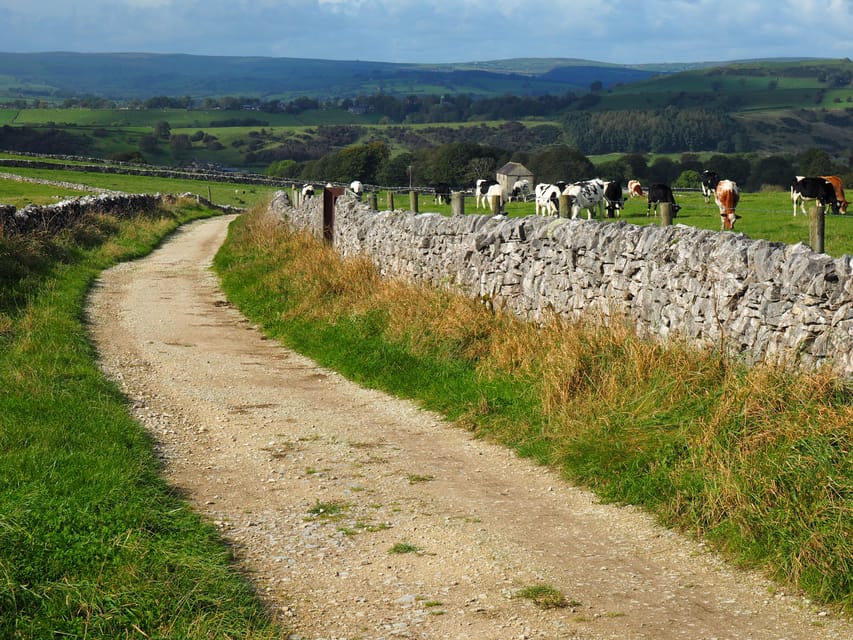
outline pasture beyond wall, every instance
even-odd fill
[[[853,374],[853,258],[848,255],[835,259],[804,246],[753,240],[733,232],[715,232],[679,225],[666,227],[539,217],[513,218],[473,215],[446,217],[437,214],[371,210],[350,197],[340,197],[336,203],[333,244],[343,257],[366,253],[383,274],[452,287],[508,309],[529,321],[544,321],[552,312],[566,318],[599,321],[628,319],[642,336],[683,338],[699,346],[719,346],[741,355],[748,364],[770,359],[813,366],[830,365],[849,379]],[[295,227],[322,234],[322,198],[314,197],[295,209],[284,192],[277,192],[270,209]]]

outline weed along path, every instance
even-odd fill
[[[261,336],[224,298],[209,267],[232,218],[223,217],[187,225],[151,256],[104,272],[92,293],[88,308],[91,331],[105,371],[123,387],[139,420],[150,430],[164,464],[164,475],[232,544],[239,562],[294,639],[520,639],[524,638],[802,640],[853,638],[853,628],[845,621],[771,585],[758,576],[732,569],[699,544],[659,527],[636,509],[599,504],[591,494],[565,484],[557,475],[496,446],[484,442],[405,401],[360,387]],[[519,594],[534,587],[549,587],[564,596],[563,607],[545,608]]]

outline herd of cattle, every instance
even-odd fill
[[[509,191],[495,179],[477,179],[474,190],[476,208],[489,208],[492,214],[501,213],[507,201],[535,199],[535,214],[557,216],[560,212],[560,197],[565,196],[569,206],[571,219],[576,219],[586,210],[588,219],[619,216],[624,208],[625,194],[620,183],[595,179],[570,183],[563,182],[536,184],[532,191],[528,180],[518,180]],[[795,176],[790,188],[794,216],[799,209],[806,215],[806,202],[813,201],[837,214],[846,214],[848,205],[840,178],[836,176],[819,176],[815,177]],[[736,210],[741,194],[735,181],[723,178],[715,172],[706,170],[701,173],[701,189],[706,204],[713,198],[720,211],[722,230],[733,230],[738,217]],[[628,198],[647,197],[647,215],[657,214],[658,204],[669,203],[673,218],[680,209],[669,186],[661,183],[650,184],[645,194],[639,180],[629,180],[627,186]],[[451,193],[450,184],[434,185],[435,203],[449,204]],[[359,180],[349,184],[349,191],[360,198],[365,188]],[[314,185],[306,184],[302,190],[302,198],[314,196]]]

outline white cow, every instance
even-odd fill
[[[361,181],[355,180],[350,183],[349,188],[353,193],[358,200],[360,200],[362,196],[363,190],[363,185]]]

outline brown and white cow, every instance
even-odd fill
[[[644,195],[642,187],[638,180],[633,179],[628,181],[628,190],[629,198],[640,197]]]
[[[715,201],[720,211],[722,230],[734,230],[735,221],[740,217],[736,215],[736,208],[739,201],[739,190],[735,182],[728,180],[720,180],[717,184],[714,193]]]
[[[842,180],[837,176],[818,176],[831,183],[834,189],[840,215],[841,214],[846,214],[849,202],[845,198]]]

